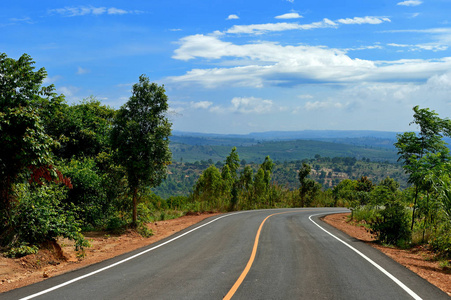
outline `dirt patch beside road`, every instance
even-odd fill
[[[144,238],[134,231],[128,231],[120,235],[116,235],[106,232],[91,232],[85,233],[85,237],[89,240],[92,246],[86,249],[85,253],[85,257],[80,257],[79,253],[74,251],[73,242],[65,239],[61,239],[56,243],[48,243],[36,254],[29,255],[21,258],[13,259],[0,256],[0,293],[41,281],[47,278],[62,274],[77,269],[123,254],[148,245],[158,241],[199,222],[209,217],[217,215],[219,213],[212,213],[208,214],[204,214],[184,216],[176,219],[161,221],[154,223],[149,223],[148,227],[153,230],[154,235],[148,238]]]
[[[441,268],[439,261],[435,260],[432,252],[422,247],[415,247],[411,249],[405,250],[389,247],[385,247],[376,243],[374,237],[362,226],[360,226],[347,222],[350,213],[345,213],[343,214],[335,214],[329,215],[323,218],[325,222],[331,225],[349,235],[367,243],[373,247],[379,250],[397,262],[406,267],[442,290],[451,296],[451,268]]]

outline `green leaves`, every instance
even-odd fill
[[[127,179],[132,190],[134,190],[134,208],[133,221],[136,225],[137,218],[136,213],[137,200],[136,202],[137,189],[142,186],[154,187],[160,184],[167,174],[167,166],[171,160],[171,153],[169,149],[169,137],[171,134],[171,124],[167,118],[168,100],[163,86],[159,86],[154,83],[150,83],[146,76],[141,75],[138,83],[133,86],[132,95],[127,103],[118,111],[114,121],[111,136],[112,147],[116,152],[116,159],[118,163],[124,166],[127,172]]]

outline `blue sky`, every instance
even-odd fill
[[[0,4],[0,51],[15,59],[24,53],[31,55],[38,67],[45,67],[48,73],[46,84],[54,84],[58,92],[64,94],[69,103],[75,103],[92,95],[105,104],[118,108],[130,97],[132,84],[137,82],[140,75],[145,74],[153,81],[164,85],[170,100],[170,117],[175,130],[215,133],[244,133],[279,130],[286,131],[311,129],[370,130],[397,131],[416,130],[408,125],[412,118],[412,107],[416,105],[433,109],[443,117],[451,117],[451,1],[447,0],[350,0],[342,1],[320,0],[269,0],[113,1],[66,1],[2,0]]]

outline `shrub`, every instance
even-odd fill
[[[411,230],[410,232],[408,213],[404,206],[398,201],[394,201],[386,204],[385,209],[381,210],[376,216],[374,221],[370,223],[370,232],[376,235],[376,238],[381,242],[394,245],[400,243],[405,242],[410,240]]]
[[[81,233],[81,230],[73,214],[62,204],[62,200],[66,198],[66,192],[65,188],[54,185],[48,185],[32,187],[28,184],[18,184],[15,189],[17,200],[8,217],[2,217],[2,224],[9,224],[2,229],[6,229],[1,235],[4,245],[10,248],[10,255],[20,255],[33,252],[36,246],[45,241],[53,240],[60,236],[75,240],[76,251],[89,245]]]

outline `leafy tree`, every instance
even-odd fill
[[[298,174],[299,178],[300,186],[299,190],[301,202],[301,206],[309,206],[312,199],[321,188],[321,186],[312,179],[308,178],[309,175],[311,171],[311,166],[304,162]]]
[[[107,106],[101,105],[100,101],[96,100],[95,98],[91,97],[78,104],[69,106],[65,104],[61,104],[58,110],[55,110],[51,119],[46,120],[46,124],[47,130],[53,137],[59,141],[60,145],[54,152],[58,157],[66,159],[89,157],[94,157],[102,152],[110,152],[110,134],[115,114],[115,110]]]
[[[0,142],[1,146],[0,151],[0,210],[7,214],[11,206],[11,186],[18,180],[18,175],[24,172],[33,173],[37,171],[51,175],[50,177],[57,178],[57,173],[53,166],[51,148],[55,145],[55,141],[45,132],[41,116],[43,111],[42,107],[60,101],[62,96],[55,95],[53,85],[45,87],[42,84],[47,74],[44,68],[34,71],[34,62],[26,53],[17,60],[9,58],[4,53],[0,53]],[[64,181],[69,185],[70,181]]]
[[[116,156],[118,162],[126,168],[127,178],[133,197],[133,224],[137,225],[137,214],[138,192],[139,188],[146,187],[154,187],[160,184],[163,179],[167,177],[167,166],[170,162],[171,158],[171,153],[169,149],[169,137],[171,134],[171,124],[166,116],[168,108],[168,100],[163,86],[159,86],[155,83],[150,83],[148,77],[141,75],[137,84],[133,85],[132,95],[127,103],[120,108],[115,117],[111,134],[112,148],[117,151]]]
[[[424,178],[426,178],[428,173],[434,170],[434,169],[450,159],[449,150],[442,138],[451,135],[451,120],[447,119],[441,119],[438,114],[426,108],[421,110],[418,105],[414,107],[414,120],[410,123],[419,126],[420,131],[418,135],[414,132],[407,132],[398,135],[398,141],[394,144],[398,151],[398,161],[402,161],[405,172],[409,174],[409,183],[415,184],[415,193],[411,229],[413,229],[419,191],[425,188]]]
[[[198,180],[195,187],[194,193],[199,197],[202,202],[207,202],[207,203],[219,200],[221,196],[223,188],[223,182],[220,171],[213,165],[209,166],[201,175]]]
[[[237,152],[237,148],[235,147],[233,147],[229,155],[229,156],[226,157],[226,165],[228,165],[233,179],[236,180],[238,176],[237,171],[240,166],[240,161],[239,156]]]

